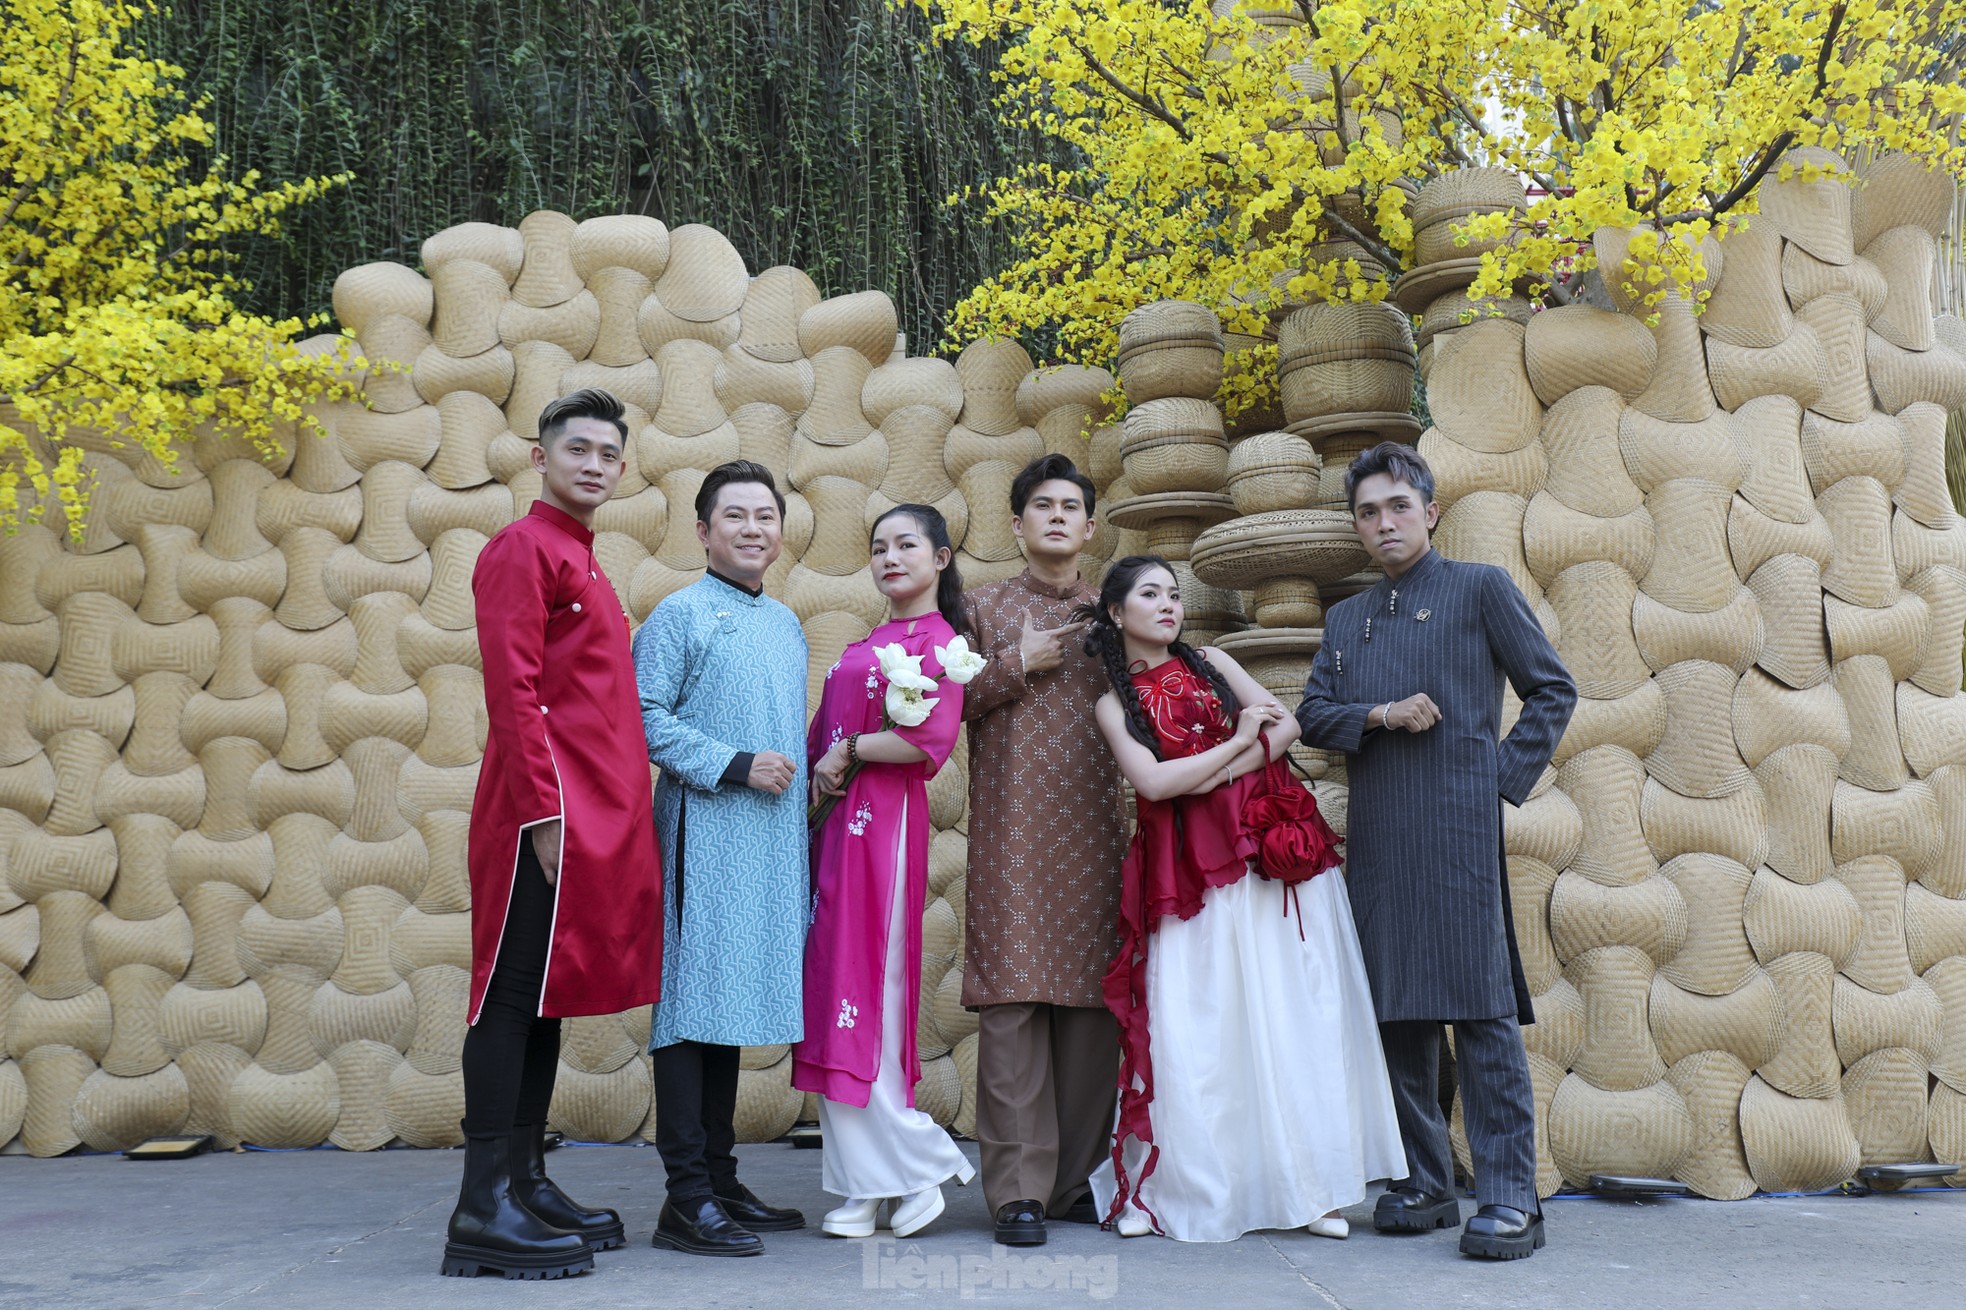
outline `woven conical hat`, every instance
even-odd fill
[[[809,308],[799,318],[798,340],[805,356],[812,359],[831,347],[844,346],[857,351],[872,365],[883,363],[892,352],[897,328],[897,313],[892,301],[883,291],[867,291],[831,298]]]
[[[459,258],[433,269],[431,282],[435,301],[431,329],[434,340],[444,352],[463,360],[498,346],[498,316],[508,298],[507,281],[499,271],[477,259]]]
[[[1773,223],[1751,222],[1747,227],[1730,232],[1721,243],[1726,253],[1725,270],[1698,320],[1701,328],[1710,338],[1738,348],[1770,348],[1787,339],[1794,323],[1782,280],[1782,241]]]
[[[1836,772],[1836,757],[1830,750],[1809,743],[1777,749],[1754,769],[1767,799],[1769,815],[1769,866],[1790,878],[1804,882],[1817,882],[1827,877],[1830,869],[1828,822],[1829,805]]]
[[[609,267],[621,267],[633,270],[652,282],[664,276],[671,256],[671,233],[659,220],[643,215],[608,215],[585,220],[577,226],[569,243],[569,260],[575,274],[584,282],[590,282],[599,270]]]
[[[637,329],[644,348],[652,355],[657,354],[667,342],[675,340],[694,340],[704,342],[721,350],[735,347],[741,334],[741,317],[735,312],[715,320],[694,321],[676,314],[663,303],[658,293],[651,292],[642,302],[637,312]]]
[[[431,321],[434,305],[431,281],[416,271],[394,262],[377,262],[354,266],[337,275],[332,294],[333,311],[342,327],[359,334],[376,319],[392,315],[400,315],[426,327]]]
[[[496,345],[466,359],[450,355],[434,344],[420,354],[411,375],[416,390],[425,402],[433,404],[452,391],[464,390],[477,392],[499,404],[508,397],[513,381],[515,364],[512,352],[502,345]]]
[[[1808,324],[1796,322],[1786,339],[1766,349],[1731,345],[1716,337],[1708,339],[1706,349],[1709,377],[1716,400],[1726,409],[1739,410],[1753,404],[1756,399],[1771,396],[1790,397],[1803,407],[1814,405],[1821,396],[1827,364],[1822,341]]]
[[[1912,1050],[1898,1047],[1877,1050],[1855,1062],[1842,1079],[1842,1097],[1863,1158],[1875,1160],[1922,1160],[1930,1157],[1927,1121],[1928,1070],[1925,1058]]]
[[[1908,987],[1913,977],[1905,947],[1903,926],[1904,872],[1894,859],[1873,854],[1838,865],[1834,876],[1852,892],[1859,906],[1861,929],[1856,948],[1838,967],[1845,976],[1874,991],[1891,994]]]
[[[1657,543],[1649,569],[1640,582],[1643,590],[1666,605],[1691,613],[1705,613],[1723,608],[1734,600],[1740,583],[1729,563],[1725,532],[1732,496],[1725,486],[1679,477],[1661,485],[1647,497],[1646,508],[1655,525]]]
[[[721,232],[701,224],[689,224],[671,231],[668,265],[656,279],[656,291],[665,307],[680,318],[705,324],[734,315],[740,310],[749,286],[749,275],[741,256]]]
[[[1603,387],[1584,387],[1566,395],[1553,404],[1543,419],[1540,442],[1549,456],[1544,489],[1570,508],[1596,517],[1618,517],[1642,506],[1643,495],[1624,467],[1617,440],[1624,406],[1615,392]]]
[[[1783,1024],[1780,998],[1768,976],[1755,963],[1736,922],[1733,935],[1740,938],[1740,954],[1745,960],[1742,976],[1730,991],[1710,993],[1681,988],[1668,979],[1666,969],[1654,981],[1650,996],[1650,1019],[1662,1053],[1673,1065],[1700,1051],[1724,1051],[1748,1069],[1772,1059],[1779,1048]]]
[[[1753,876],[1746,866],[1717,855],[1697,853],[1678,856],[1662,867],[1661,877],[1678,891],[1688,928],[1678,953],[1659,967],[1662,975],[1673,987],[1703,996],[1724,996],[1747,984],[1759,971],[1743,925],[1742,910]],[[1655,1030],[1660,1036],[1665,1057],[1670,1063],[1701,1047],[1681,1047],[1668,1032],[1671,1026],[1660,1022],[1655,1014]],[[1754,1065],[1773,1054],[1773,1033],[1762,1050],[1730,1044],[1717,1049],[1729,1049]]]
[[[547,210],[539,210],[529,214],[517,224],[523,246],[523,262],[512,288],[513,301],[519,305],[542,308],[559,305],[574,298],[582,289],[582,279],[573,267],[569,253],[578,225],[569,215]]]
[[[1966,342],[1949,344],[1947,335],[1948,315],[1939,315],[1934,322],[1936,341],[1934,348],[1923,352],[1901,349],[1875,331],[1865,334],[1865,364],[1880,407],[1887,413],[1898,414],[1917,403],[1928,402],[1950,411],[1966,406],[1966,347]]]
[[[774,363],[761,359],[738,344],[726,348],[714,379],[714,388],[720,404],[733,415],[745,405],[764,404],[792,414],[802,412],[810,404],[816,387],[815,372],[810,361],[798,359],[788,363]]]
[[[1826,295],[1844,296],[1859,303],[1867,322],[1882,312],[1889,295],[1889,288],[1881,269],[1868,258],[1860,256],[1845,264],[1831,264],[1815,258],[1795,245],[1785,245],[1782,265],[1785,291],[1790,304],[1798,309],[1812,301]]]
[[[1108,413],[1104,397],[1116,384],[1112,374],[1103,369],[1080,365],[1054,365],[1028,371],[1017,387],[1017,403],[1020,420],[1036,427],[1045,416],[1062,409],[1083,410],[1102,420]]]
[[[1966,623],[1966,576],[1951,567],[1938,566],[1922,570],[1912,577],[1907,587],[1923,599],[1931,617],[1927,636],[1920,649],[1918,662],[1907,675],[1912,685],[1930,696],[1950,698],[1961,688],[1962,644],[1966,642],[1961,626]]]
[[[1863,654],[1883,657],[1895,681],[1903,679],[1916,667],[1931,622],[1927,603],[1914,592],[1902,592],[1893,605],[1877,608],[1851,605],[1832,596],[1825,598],[1824,609],[1832,661],[1840,662]]]
[[[970,429],[989,435],[1005,435],[1028,423],[1018,415],[1017,390],[1031,370],[1031,360],[1020,344],[1010,339],[975,342],[965,348],[954,364],[964,403],[959,418]]]
[[[1569,867],[1608,885],[1619,886],[1636,883],[1657,870],[1640,825],[1641,800],[1645,767],[1631,751],[1615,746],[1604,746],[1575,755],[1559,771],[1558,786],[1573,803],[1582,820],[1583,839]]]
[[[1762,214],[1783,236],[1817,258],[1833,264],[1848,264],[1854,256],[1852,245],[1852,190],[1845,161],[1829,151],[1812,146],[1792,150],[1782,157],[1781,168],[1793,174],[1786,182],[1773,173],[1760,185],[1758,198]],[[1800,170],[1806,165],[1819,171],[1817,180],[1805,181]]]
[[[1867,256],[1882,272],[1887,291],[1885,302],[1870,324],[1872,330],[1900,348],[1916,351],[1928,350],[1935,344],[1933,291],[1937,250],[1933,235],[1921,227],[1904,226],[1887,230],[1870,245]]]
[[[1944,235],[1958,191],[1955,182],[1946,171],[1912,155],[1890,153],[1858,160],[1854,170],[1862,182],[1852,192],[1853,245],[1863,253],[1879,235],[1901,225],[1919,228],[1936,237]]]
[[[1862,306],[1848,296],[1833,293],[1811,301],[1797,310],[1799,322],[1809,327],[1821,343],[1824,365],[1821,390],[1811,408],[1831,418],[1850,423],[1864,419],[1871,409],[1871,395],[1865,360],[1865,332]]]
[[[1664,740],[1645,758],[1649,773],[1683,795],[1712,798],[1726,796],[1748,785],[1748,768],[1735,744],[1729,714],[1738,677],[1728,667],[1707,661],[1685,661],[1660,672],[1658,681],[1666,701],[1668,725]]]
[[[1668,1070],[1667,1079],[1682,1096],[1695,1123],[1695,1142],[1675,1174],[1701,1195],[1719,1200],[1743,1200],[1756,1190],[1740,1135],[1738,1109],[1742,1090],[1752,1073],[1735,1055],[1709,1049],[1684,1057]]]
[[[478,262],[494,268],[507,288],[517,279],[524,257],[524,239],[521,230],[483,222],[467,222],[449,227],[426,239],[421,248],[421,256],[426,269],[434,275],[443,268],[459,261]]]
[[[1650,677],[1650,671],[1640,655],[1632,633],[1632,603],[1638,591],[1629,571],[1605,560],[1578,564],[1553,577],[1546,594],[1559,619],[1562,637],[1557,648],[1578,683],[1581,696],[1609,701],[1629,694]],[[1535,515],[1537,502],[1532,502],[1530,514]]]
[[[424,403],[411,379],[410,368],[421,353],[432,345],[432,339],[424,323],[400,314],[383,314],[370,319],[358,335],[358,343],[362,356],[372,363],[361,382],[363,393],[371,408],[386,413],[404,412]]]
[[[1781,997],[1787,1020],[1781,1045],[1775,1057],[1759,1066],[1756,1072],[1772,1086],[1798,1098],[1823,1098],[1835,1095],[1840,1083],[1841,1066],[1831,1039],[1831,1015],[1835,968],[1829,956],[1809,951],[1795,951],[1767,960],[1766,969]],[[1757,938],[1755,918],[1762,908],[1751,901],[1749,934]],[[1815,903],[1810,900],[1797,900],[1790,910],[1797,912]],[[1801,930],[1805,938],[1812,935],[1800,922],[1790,926]],[[1798,894],[1807,895],[1804,889],[1795,889]]]
[[[1685,660],[1705,660],[1723,665],[1739,675],[1758,659],[1765,635],[1757,596],[1745,586],[1737,586],[1733,600],[1721,608],[1703,613],[1688,613],[1661,603],[1642,591],[1634,601],[1633,628],[1639,648],[1650,666],[1659,671]]]
[[[599,302],[600,318],[596,336],[590,355],[592,362],[611,367],[630,366],[650,357],[640,335],[638,315],[653,286],[650,279],[638,270],[612,265],[595,271],[588,279],[588,288]]]
[[[891,413],[905,406],[931,406],[943,412],[953,423],[971,407],[959,364],[953,367],[947,360],[894,358],[870,372],[862,386],[860,404],[866,421],[880,426]],[[1005,435],[1018,429],[1014,420],[1010,426],[990,435]],[[1001,413],[991,413],[990,418],[1002,418]]]
[[[1814,560],[1795,554],[1779,554],[1759,565],[1749,577],[1748,587],[1758,601],[1764,635],[1756,661],[1762,669],[1793,688],[1806,688],[1818,685],[1829,676],[1829,659],[1824,635],[1820,565]]]
[[[1620,419],[1619,444],[1628,470],[1639,487],[1649,494],[1673,478],[1698,479],[1733,491],[1740,486],[1744,471],[1746,436],[1743,424],[1725,411],[1715,411],[1700,422],[1663,421],[1635,407],[1625,410]]]
[[[1462,331],[1452,353],[1436,362],[1429,392],[1434,423],[1446,435],[1478,451],[1497,454],[1517,450],[1536,440],[1544,413],[1524,366],[1524,327],[1502,320],[1484,320]]]
[[[1656,781],[1648,781],[1640,818],[1646,827],[1646,841],[1655,860],[1670,860],[1698,852],[1720,856],[1754,869],[1767,860],[1767,800],[1759,782],[1753,780],[1731,797],[1685,797]]]
[[[757,358],[773,363],[790,363],[803,357],[798,338],[799,319],[823,299],[815,284],[803,271],[789,266],[776,266],[760,273],[750,282],[741,311],[740,347]]]
[[[1838,553],[1824,572],[1824,589],[1851,604],[1874,607],[1887,607],[1897,599],[1898,575],[1893,559],[1890,500],[1882,485],[1869,477],[1845,477],[1819,495],[1817,503],[1835,538]]]
[[[1574,511],[1546,492],[1531,500],[1521,517],[1520,535],[1526,566],[1541,585],[1549,586],[1567,569],[1594,561],[1605,561],[1637,578],[1646,575],[1655,553],[1656,539],[1652,518],[1643,506],[1616,518],[1603,518]]]
[[[1552,891],[1548,910],[1551,936],[1559,956],[1569,960],[1601,947],[1635,947],[1656,962],[1670,961],[1678,953],[1687,936],[1687,906],[1674,883],[1656,875],[1628,887],[1610,888],[1578,873],[1561,876]]]
[[[1630,402],[1633,408],[1665,421],[1696,422],[1709,417],[1716,406],[1707,370],[1706,356],[1697,323],[1690,306],[1685,300],[1670,298],[1658,307],[1658,321],[1651,329],[1657,348],[1657,362],[1650,385]]]
[[[1650,383],[1658,346],[1639,320],[1579,303],[1550,309],[1530,317],[1524,331],[1525,370],[1539,399],[1548,406],[1584,386],[1604,386],[1628,399],[1643,392]]]
[[[568,299],[549,308],[531,308],[515,298],[506,302],[499,314],[499,337],[504,344],[515,349],[523,343],[533,341],[549,342],[564,350],[573,359],[585,358],[591,351],[598,337],[601,319],[599,303],[590,291],[580,288]]]
[[[459,1073],[426,1074],[407,1060],[391,1073],[386,1114],[390,1131],[409,1145],[430,1148],[458,1145],[463,1141],[459,1123],[464,1107],[462,1080]]]
[[[1645,1014],[1654,968],[1642,950],[1628,946],[1602,946],[1589,951],[1566,965],[1566,977],[1587,999],[1586,1037],[1573,1062],[1572,1070],[1594,1087],[1610,1091],[1633,1091],[1656,1083],[1666,1070],[1647,1024],[1631,1022],[1628,1016]]]
[[[1417,448],[1434,473],[1436,499],[1445,506],[1464,496],[1481,491],[1503,492],[1528,499],[1541,491],[1547,474],[1548,455],[1541,441],[1502,455],[1490,455],[1475,451],[1443,435],[1438,429],[1430,428],[1420,436]],[[1232,449],[1230,476],[1234,477],[1235,453]],[[1240,449],[1254,438],[1246,438],[1234,449]]]

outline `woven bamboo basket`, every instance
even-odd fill
[[[1226,473],[1228,489],[1240,515],[1308,508],[1319,499],[1322,462],[1307,440],[1286,432],[1269,432],[1250,436],[1237,443],[1229,455]]]
[[[1469,168],[1448,171],[1422,185],[1410,209],[1415,235],[1414,265],[1421,266],[1477,256],[1500,247],[1507,238],[1488,238],[1457,244],[1454,229],[1475,215],[1526,212],[1528,204],[1520,174],[1505,168]]]
[[[1412,332],[1405,315],[1390,304],[1316,304],[1293,312],[1284,322],[1280,333],[1278,372],[1285,415],[1293,424],[1341,412],[1405,411],[1411,401],[1415,360]]]
[[[1168,397],[1134,405],[1126,416],[1121,451],[1126,478],[1137,494],[1220,490],[1225,484],[1229,450],[1220,412],[1210,401],[1180,397]]]
[[[1169,397],[1212,398],[1221,385],[1225,345],[1219,321],[1213,310],[1193,302],[1169,300],[1147,304],[1129,313],[1120,326],[1116,370],[1129,403],[1137,404]]]

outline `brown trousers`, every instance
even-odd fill
[[[980,1006],[976,1127],[986,1204],[992,1212],[1012,1201],[1030,1199],[1043,1203],[1049,1215],[1057,1217],[1089,1192],[1088,1175],[1109,1153],[1114,1120],[1119,1052],[1116,1021],[1107,1009],[1018,1003]]]

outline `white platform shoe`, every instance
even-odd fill
[[[1341,1240],[1347,1238],[1350,1232],[1348,1221],[1341,1215],[1334,1214],[1315,1219],[1305,1226],[1310,1234]]]
[[[940,1186],[936,1186],[906,1195],[898,1201],[891,1212],[890,1224],[896,1238],[908,1237],[924,1228],[942,1214],[946,1205]]]
[[[850,1199],[843,1205],[827,1213],[822,1220],[821,1229],[828,1235],[845,1238],[870,1238],[875,1232],[880,1208],[885,1198],[865,1199]]]

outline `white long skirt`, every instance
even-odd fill
[[[1197,1242],[1229,1241],[1253,1230],[1294,1228],[1364,1199],[1369,1181],[1404,1178],[1407,1170],[1376,1021],[1342,872],[1334,869],[1298,886],[1304,941],[1281,884],[1250,874],[1236,883],[1205,891],[1202,911],[1190,920],[1162,919],[1149,946],[1146,985],[1155,1094],[1148,1111],[1161,1156],[1138,1195],[1168,1237]],[[1116,1187],[1110,1156],[1090,1180],[1102,1216],[1110,1207]],[[1123,1153],[1128,1175],[1136,1184],[1148,1151],[1130,1138]]]
[[[894,882],[885,951],[881,1054],[876,1079],[865,1108],[818,1098],[818,1109],[822,1135],[822,1186],[825,1191],[852,1199],[900,1197],[933,1187],[954,1176],[966,1184],[974,1171],[949,1134],[928,1115],[907,1105],[908,1084],[902,1065],[909,973],[905,966],[907,893],[906,847],[907,815],[905,801],[894,865]]]

